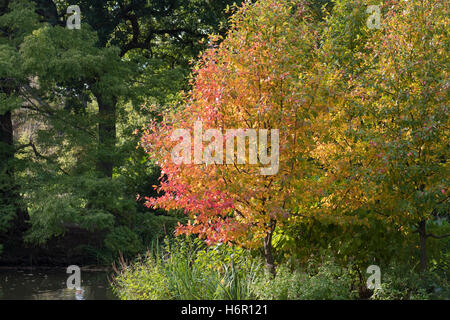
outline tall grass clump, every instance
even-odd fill
[[[120,299],[129,300],[166,300],[170,299],[185,300],[212,300],[216,299],[233,300],[254,299],[251,289],[261,270],[260,262],[242,249],[229,247],[223,244],[207,247],[202,240],[182,237],[170,240],[165,240],[161,246],[157,245],[144,256],[139,258],[134,263],[129,264],[122,260],[120,269],[116,269],[116,275],[112,281],[113,290]]]

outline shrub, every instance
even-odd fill
[[[161,267],[151,256],[147,256],[147,258],[129,266],[123,263],[121,273],[119,276],[114,278],[113,292],[122,300],[166,300],[174,298],[169,289],[168,281],[164,272]]]
[[[137,234],[128,228],[124,226],[116,227],[112,232],[108,234],[105,240],[105,245],[107,249],[113,253],[121,252],[125,257],[132,257],[136,255],[143,250],[143,245]]]
[[[437,299],[450,300],[450,291],[448,271],[444,272],[431,271],[421,274],[417,273],[414,269],[406,265],[391,265],[382,276],[381,288],[374,291],[371,299],[378,300],[420,300]]]
[[[333,300],[352,299],[356,297],[356,293],[351,288],[351,279],[349,271],[345,268],[340,267],[329,261],[317,268],[317,271],[302,272],[299,270],[292,271],[286,264],[280,266],[276,276],[272,279],[270,275],[264,274],[253,288],[255,295],[258,299],[291,300]]]
[[[176,226],[178,221],[183,220],[175,215],[173,216],[161,215],[157,215],[153,212],[144,211],[146,212],[137,212],[135,216],[134,230],[138,235],[142,241],[144,245],[150,247],[154,241],[159,241],[163,240],[165,236],[173,235]]]

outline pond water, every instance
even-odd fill
[[[81,271],[81,290],[68,289],[66,283],[69,276],[64,269],[38,270],[40,269],[24,270],[4,270],[0,269],[0,300],[115,300],[116,298],[112,292],[109,283],[108,278],[111,274],[107,272],[99,271]]]

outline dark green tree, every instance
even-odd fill
[[[97,232],[104,230],[111,234],[117,250],[117,235],[131,235],[127,230],[135,230],[145,242],[151,239],[147,233],[161,234],[160,227],[165,231],[173,221],[163,216],[156,222],[141,203],[135,201],[136,194],[146,194],[150,186],[157,183],[159,172],[157,166],[147,162],[143,151],[136,149],[138,137],[131,134],[151,117],[157,117],[157,113],[141,108],[142,104],[152,104],[161,108],[177,99],[177,93],[188,88],[188,78],[191,68],[190,63],[207,44],[202,41],[210,33],[225,33],[227,29],[226,6],[234,1],[211,2],[204,1],[84,1],[17,0],[2,2],[0,20],[0,51],[1,107],[2,173],[0,201],[1,207],[0,229],[3,239],[11,238],[5,231],[14,231],[20,239],[27,228],[12,224],[17,219],[24,227],[30,211],[31,220],[26,239],[33,243],[42,244],[53,238],[62,236],[77,227]],[[81,8],[82,30],[70,30],[65,27],[67,6],[78,4]]]

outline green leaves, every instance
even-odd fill
[[[32,2],[25,0],[14,0],[9,4],[7,12],[1,12],[0,19],[0,29],[7,30],[6,34],[11,35],[7,41],[6,37],[0,37],[0,44],[7,42],[17,48],[23,40],[22,39],[40,26],[39,17],[35,12],[35,8]]]
[[[23,100],[18,97],[14,96],[6,96],[5,94],[1,93],[0,94],[0,115],[4,115],[5,113],[10,112],[21,107]]]

